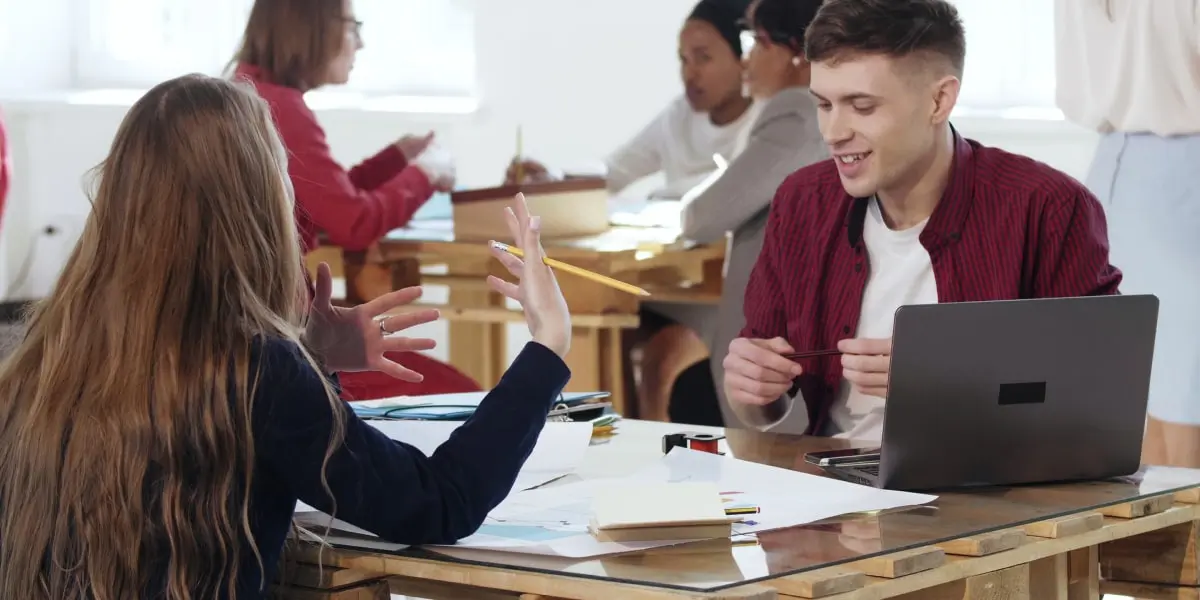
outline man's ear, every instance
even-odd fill
[[[931,124],[941,124],[948,121],[957,101],[961,86],[959,78],[951,75],[947,75],[935,81],[931,87],[932,103],[933,109],[930,116]]]

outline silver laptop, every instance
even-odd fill
[[[895,314],[892,358],[881,447],[809,454],[807,460],[844,479],[884,489],[914,490],[1107,478],[1131,474],[1139,470],[1159,302],[1153,295],[1138,295],[935,304],[901,307]]]

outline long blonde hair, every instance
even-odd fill
[[[250,369],[252,347],[266,336],[300,342],[307,298],[283,149],[264,103],[250,90],[228,81],[193,74],[162,83],[143,96],[128,112],[102,165],[88,221],[50,297],[32,310],[25,338],[0,368],[0,599],[117,600],[166,592],[168,600],[232,597],[243,543],[262,561],[250,530],[248,506],[254,460],[250,412],[258,375]],[[326,459],[340,440],[339,411],[333,410],[335,425]],[[337,400],[327,385],[331,408]]]

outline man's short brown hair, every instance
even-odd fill
[[[325,71],[346,42],[345,35],[348,17],[343,14],[344,0],[256,0],[250,12],[241,47],[234,62],[257,67],[267,81],[280,85],[307,90],[324,84]]]
[[[945,58],[960,78],[964,67],[966,47],[964,27],[955,7],[948,0],[826,0],[807,30],[805,38],[805,55],[810,62],[834,62],[855,54],[882,54],[897,58],[918,54],[930,54]]]

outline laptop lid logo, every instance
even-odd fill
[[[999,384],[999,405],[1032,404],[1045,403],[1046,382],[1024,382],[1022,383],[1013,383]]]

